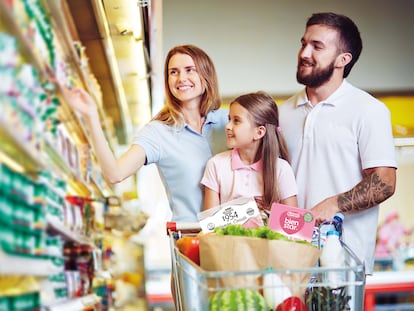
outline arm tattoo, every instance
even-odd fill
[[[382,202],[391,196],[393,193],[392,187],[385,182],[381,180],[377,173],[373,173],[365,178],[358,184],[350,190],[338,196],[338,203],[339,209],[343,212],[361,211],[369,208]]]

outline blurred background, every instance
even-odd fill
[[[34,305],[44,304],[51,310],[83,310],[98,303],[97,295],[104,298],[106,305],[102,310],[139,310],[145,307],[171,309],[170,278],[171,266],[170,247],[165,225],[172,215],[155,165],[144,167],[137,174],[114,186],[106,182],[96,161],[83,121],[66,104],[60,86],[79,85],[95,96],[106,138],[115,153],[120,156],[129,146],[134,136],[164,105],[163,67],[166,54],[176,44],[195,44],[208,53],[215,64],[224,105],[240,94],[261,90],[269,92],[280,106],[290,96],[302,88],[295,80],[297,55],[307,19],[313,12],[330,11],[347,15],[355,21],[361,31],[364,47],[362,53],[348,80],[384,102],[390,108],[398,163],[396,194],[381,205],[380,212],[376,270],[391,272],[379,281],[382,286],[396,280],[414,284],[413,266],[414,260],[414,212],[412,194],[414,182],[414,18],[414,0],[367,0],[363,1],[301,0],[209,0],[0,0],[0,71],[3,83],[0,88],[1,109],[0,120],[0,189],[2,202],[0,212],[0,304],[21,303],[33,294]],[[37,187],[42,190],[40,203],[25,195]],[[57,263],[52,276],[46,254]],[[86,267],[95,267],[93,273]]]

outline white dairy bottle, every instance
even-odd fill
[[[320,226],[319,231],[319,248],[323,248],[325,242],[327,237],[327,232],[331,230],[335,230],[339,233],[339,237],[341,241],[342,235],[342,229],[343,225],[344,215],[343,213],[336,213],[334,217],[331,220],[323,222]]]
[[[276,310],[277,306],[283,302],[286,299],[292,295],[290,289],[284,283],[281,279],[276,272],[268,272],[274,269],[271,267],[265,268],[266,272],[263,276],[263,295],[268,305],[272,310]]]
[[[320,263],[322,267],[331,268],[324,275],[323,281],[327,283],[331,288],[337,288],[344,285],[345,280],[346,282],[346,270],[334,270],[337,268],[344,268],[346,265],[346,257],[345,250],[342,245],[339,239],[339,232],[332,230],[327,232],[327,238],[320,257]]]

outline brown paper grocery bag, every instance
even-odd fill
[[[261,238],[237,236],[220,236],[213,234],[200,236],[200,264],[202,268],[208,271],[262,271],[269,267],[286,270],[291,269],[304,269],[316,267],[315,266],[320,255],[320,250],[308,244],[293,242],[295,241],[270,240]],[[310,273],[298,273],[286,274],[288,273],[279,275],[284,282],[291,290],[291,291],[299,296],[303,296],[303,291],[310,278]],[[257,275],[252,274],[242,277],[223,277],[221,280],[222,286],[226,286],[232,288],[235,286],[253,286],[255,287],[261,283]]]

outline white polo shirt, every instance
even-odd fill
[[[193,222],[198,221],[197,215],[201,210],[203,202],[202,192],[200,182],[207,160],[213,155],[227,149],[224,128],[228,121],[228,110],[224,109],[220,109],[209,113],[206,117],[206,121],[203,126],[201,135],[186,124],[183,128],[177,128],[170,126],[158,121],[151,121],[142,128],[134,139],[133,143],[141,146],[145,151],[147,160],[146,164],[156,163],[160,176],[165,188],[172,212],[172,220],[177,221],[189,221]]]
[[[389,111],[384,104],[365,92],[344,81],[340,87],[326,100],[312,107],[308,101],[305,89],[289,99],[279,107],[280,115],[280,125],[285,136],[291,158],[291,164],[295,174],[299,192],[298,196],[299,206],[309,209],[326,198],[350,190],[363,179],[362,170],[368,168],[384,166],[397,167],[395,156],[395,152]],[[367,273],[371,273],[373,268],[375,243],[378,220],[378,205],[367,210],[352,214],[346,214],[344,221],[344,241],[365,263]]]

